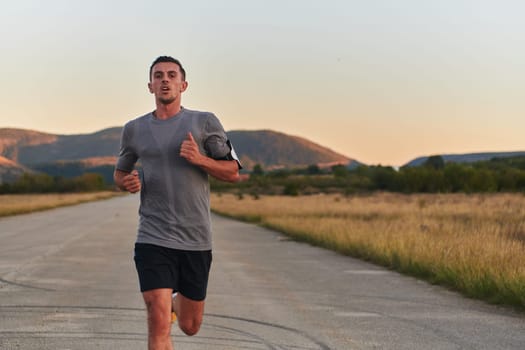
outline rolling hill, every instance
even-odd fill
[[[15,180],[25,172],[30,172],[31,170],[11,160],[4,157],[0,156],[0,184],[6,182],[10,182]]]
[[[255,164],[259,164],[266,168],[306,166],[316,164],[322,167],[326,165],[335,164],[342,164],[346,165],[356,161],[303,138],[269,130],[260,130],[258,131],[231,131],[227,133],[231,141],[245,168],[252,169]]]
[[[92,134],[70,135],[54,135],[55,139],[51,142],[33,143],[28,145],[22,144],[18,150],[18,157],[13,159],[19,163],[30,167],[35,164],[50,163],[60,161],[79,161],[85,159],[104,158],[109,162],[114,164],[114,159],[118,153],[121,128],[110,128]],[[2,134],[0,129],[0,140]]]

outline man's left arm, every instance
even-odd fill
[[[239,163],[235,160],[217,160],[202,154],[199,149],[198,145],[190,132],[182,143],[180,151],[180,156],[184,158],[191,163],[198,166],[216,179],[227,182],[236,182],[240,180],[239,171]]]

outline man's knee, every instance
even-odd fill
[[[200,329],[200,325],[201,327],[202,320],[198,319],[189,319],[187,320],[179,320],[179,327],[186,335],[191,336],[197,334]]]
[[[196,334],[200,330],[201,324],[203,320],[204,306],[204,301],[197,301],[190,299],[179,293],[176,297],[177,305],[176,311],[177,315],[179,328],[187,335],[191,336]]]

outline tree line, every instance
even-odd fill
[[[353,169],[340,165],[335,166],[329,169],[321,169],[315,165],[299,169],[285,169],[269,171],[265,171],[261,165],[256,165],[253,169],[248,180],[233,185],[212,181],[212,190],[219,191],[233,191],[241,194],[251,194],[256,196],[262,194],[280,194],[291,195],[338,192],[347,194],[377,191],[387,191],[405,193],[452,193],[525,192],[525,157],[497,158],[487,161],[472,163],[446,163],[441,156],[433,156],[428,158],[423,165],[414,167],[405,167],[398,169],[388,166],[367,166],[363,165]]]
[[[315,165],[292,169],[265,170],[259,163],[253,167],[248,180],[233,184],[225,183],[211,179],[211,187],[213,191],[224,192],[234,192],[240,195],[249,194],[256,196],[264,194],[275,195],[279,194],[290,195],[325,193],[342,193],[347,194],[386,191],[406,193],[446,193],[525,192],[525,157],[500,158],[474,163],[446,163],[441,156],[431,156],[421,166],[396,169],[389,166],[370,166],[362,165],[355,168],[339,165],[326,169],[322,169]],[[68,173],[54,170],[49,173],[26,173],[13,182],[0,184],[0,194],[21,193],[55,193],[101,191],[114,188],[112,177],[112,167],[101,167],[99,172],[91,172],[81,173],[80,169],[68,169]]]
[[[109,188],[101,174],[93,173],[85,173],[75,177],[53,176],[43,173],[25,173],[13,182],[0,184],[0,194],[42,193],[58,193],[81,192],[90,192],[106,190]]]

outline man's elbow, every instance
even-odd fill
[[[240,167],[239,163],[235,160],[230,162],[230,167],[228,173],[225,180],[223,180],[227,182],[234,183],[238,182],[242,179],[239,173]]]
[[[230,174],[226,177],[223,180],[223,181],[231,183],[234,183],[239,182],[241,178],[238,171],[237,172]]]
[[[235,183],[240,181],[241,180],[241,176],[240,176],[239,172],[237,172],[231,177],[231,181],[229,182]]]
[[[123,191],[124,190],[122,182],[123,175],[121,171],[117,170],[115,170],[113,174],[113,178],[116,188]]]
[[[114,183],[117,187],[121,187],[119,185],[119,179],[116,169],[113,174],[113,179]]]
[[[224,174],[210,174],[211,176],[217,180],[224,182],[233,183],[240,181],[240,175],[237,173],[226,174],[222,173]]]

